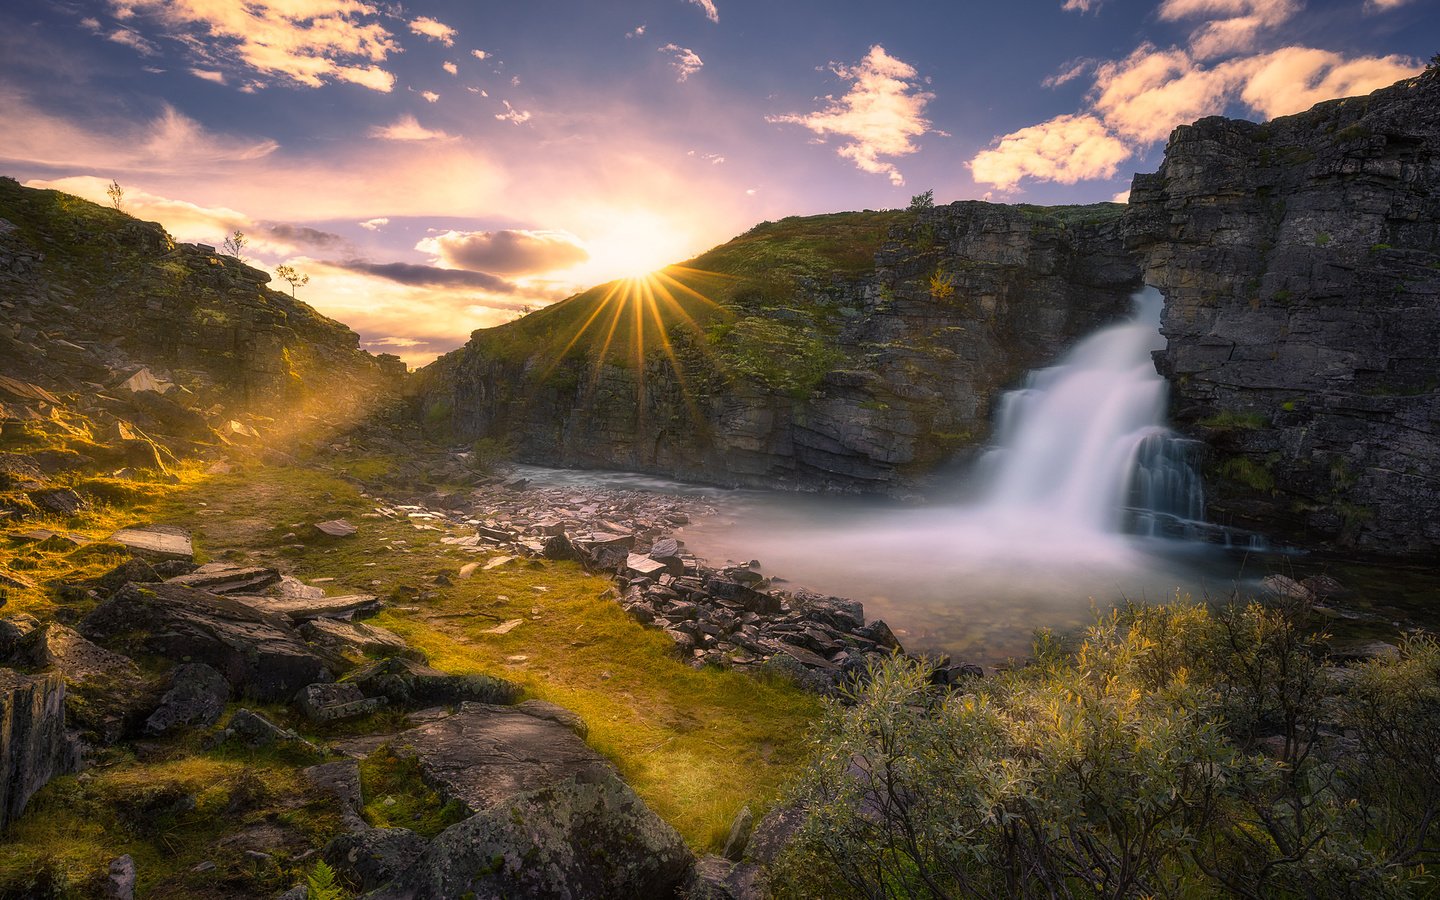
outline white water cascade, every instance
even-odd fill
[[[1164,298],[1153,287],[1136,294],[1134,316],[1086,338],[1053,367],[1032,371],[1024,387],[1007,393],[1000,402],[995,445],[979,467],[986,482],[979,511],[1002,520],[1044,523],[1044,530],[1074,533],[1113,533],[1123,531],[1151,535],[1185,536],[1203,517],[1204,501],[1201,480],[1194,465],[1197,443],[1180,438],[1164,426],[1168,385],[1156,372],[1151,352],[1165,347],[1158,326]]]

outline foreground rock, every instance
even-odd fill
[[[286,701],[305,685],[331,680],[324,661],[310,650],[284,618],[261,612],[236,599],[180,585],[164,584],[139,585],[129,584],[90,613],[80,624],[80,632],[101,643],[135,652],[206,663],[222,674],[237,692],[260,701]]]
[[[79,765],[78,749],[67,733],[64,708],[65,683],[59,674],[28,676],[0,668],[0,829],[14,821],[24,809],[31,797],[52,778],[73,772]]]
[[[440,833],[409,871],[371,896],[391,900],[439,900],[461,896],[526,898],[553,897],[594,898],[665,897],[674,893],[694,861],[680,836],[652,812],[614,772],[610,765],[564,724],[514,708],[466,702],[456,714],[398,735],[391,745],[397,753],[415,756],[425,777],[444,798],[461,801],[474,815]]]

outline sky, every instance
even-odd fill
[[[296,295],[359,331],[364,347],[420,365],[462,344],[476,328],[492,327],[593,284],[687,259],[765,220],[840,210],[897,208],[927,189],[942,203],[968,199],[1049,204],[1124,200],[1133,173],[1155,171],[1172,128],[1215,113],[1258,120],[1300,111],[1322,100],[1368,92],[1418,72],[1440,48],[1440,0],[1014,0],[1010,2],[807,0],[430,0],[8,0],[0,15],[0,174],[105,202],[111,180],[122,186],[125,211],[163,223],[179,240],[215,244],[237,229],[245,234],[247,260],[271,271],[283,263],[310,277]]]

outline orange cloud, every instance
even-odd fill
[[[386,93],[393,88],[394,76],[378,65],[399,48],[388,31],[376,20],[378,8],[357,0],[157,0],[109,0],[117,18],[145,14],[165,28],[208,67],[237,68],[311,87],[320,87],[328,81],[347,81]]]
[[[767,116],[768,122],[800,124],[821,136],[834,135],[847,140],[836,150],[839,156],[852,160],[861,171],[887,175],[893,185],[904,185],[904,178],[894,164],[881,158],[911,155],[919,150],[913,140],[931,131],[931,122],[922,115],[933,95],[920,89],[916,69],[889,54],[878,44],[871,47],[865,58],[855,67],[832,63],[830,69],[842,79],[852,82],[850,90],[841,98],[827,97],[823,110],[804,115]]]
[[[1253,60],[1247,65],[1248,75],[1240,96],[1247,105],[1269,118],[1299,112],[1327,99],[1365,94],[1418,73],[1421,67],[1416,61],[1400,55],[1347,59],[1339,53],[1301,47],[1286,47]]]
[[[396,122],[387,126],[375,126],[370,129],[370,137],[394,141],[452,141],[455,137],[443,131],[428,129],[420,125],[414,115],[408,114],[401,116]]]
[[[968,164],[975,182],[990,185],[1004,191],[1012,190],[1026,177],[1072,185],[1080,180],[1114,177],[1119,164],[1132,156],[1132,149],[1110,133],[1099,119],[1086,115],[1063,115],[1006,135],[998,140],[993,148],[979,152]]]
[[[1147,43],[1138,48],[1126,59],[1102,64],[1096,69],[1093,108],[1111,130],[1122,137],[1145,143],[1164,139],[1176,125],[1223,112],[1229,95],[1243,74],[1231,65],[1208,69],[1197,65],[1185,51],[1177,48],[1162,51]]]
[[[415,34],[427,37],[448,47],[453,46],[455,37],[458,33],[455,29],[430,17],[419,17],[409,23],[410,30]]]

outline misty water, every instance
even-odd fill
[[[1093,619],[1093,611],[1125,600],[1160,601],[1182,594],[1213,598],[1254,587],[1263,571],[1247,569],[1244,550],[1215,546],[1215,532],[1202,524],[1203,488],[1192,463],[1195,447],[1166,428],[1167,384],[1156,372],[1151,352],[1165,346],[1158,329],[1162,298],[1151,288],[1136,296],[1133,317],[1085,338],[1052,367],[1032,372],[1022,387],[1005,395],[998,405],[994,446],[957,479],[947,501],[916,505],[869,498],[704,488],[622,473],[529,471],[539,481],[702,493],[720,512],[687,525],[680,534],[691,551],[713,562],[759,560],[766,575],[784,577],[782,584],[863,600],[868,617],[885,619],[909,648],[948,652],[961,661],[995,664],[1025,656],[1036,628],[1074,629]]]

